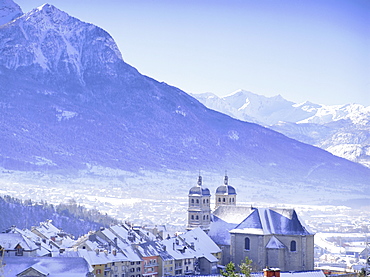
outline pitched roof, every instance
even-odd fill
[[[232,230],[229,231],[232,233],[242,233],[265,234],[294,235],[311,235],[301,223],[294,209],[283,209],[255,208],[253,212],[242,222]]]
[[[77,277],[86,277],[86,274],[92,271],[85,259],[77,257],[75,258],[70,258],[60,257],[56,258],[52,257],[5,257],[3,261],[7,264],[4,268],[4,276],[14,276],[27,270],[32,269],[36,270],[41,273],[50,277],[60,277],[64,276]]]
[[[19,245],[25,250],[28,251],[38,250],[38,246],[33,242],[29,239],[21,234],[17,233],[1,233],[0,236],[0,246],[7,250],[15,250],[18,244]]]
[[[272,236],[266,246],[267,249],[281,249],[286,248],[284,244],[274,236]]]

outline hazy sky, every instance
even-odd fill
[[[153,0],[149,1],[133,0],[48,0],[49,3],[82,20],[100,26],[111,34],[121,50],[124,60],[136,68],[142,73],[191,93],[212,92],[220,96],[229,94],[240,88],[267,96],[281,94],[284,98],[296,102],[309,101],[322,104],[334,104],[357,103],[370,106],[370,0],[188,0]],[[44,3],[47,0],[14,0],[26,12]]]

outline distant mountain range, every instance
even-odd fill
[[[195,176],[199,170],[222,172],[226,169],[234,176],[247,176],[250,181],[305,187],[315,187],[335,189],[350,188],[361,196],[369,195],[370,169],[363,166],[335,156],[321,149],[287,137],[277,132],[254,123],[244,122],[212,110],[181,90],[142,75],[134,68],[124,62],[115,42],[107,32],[96,26],[81,21],[50,5],[46,4],[18,17],[13,18],[16,13],[11,13],[8,18],[14,19],[0,27],[0,167],[12,170],[55,172],[62,174],[71,174],[94,165],[131,171],[147,170],[160,171],[177,170],[194,171]],[[296,108],[296,119],[304,120],[304,114],[311,112]],[[2,2],[1,11],[7,11],[6,5],[15,6],[9,1]],[[268,112],[261,112],[258,123]],[[287,104],[278,96],[277,101]],[[271,117],[268,122],[274,124]]]
[[[219,97],[212,93],[194,94],[193,96],[208,107],[226,114],[234,118],[245,121],[257,123],[270,128],[302,142],[316,146],[326,150],[336,155],[353,161],[358,162],[370,167],[370,107],[366,107],[358,104],[336,105],[328,106],[306,102],[298,104],[284,99],[280,95],[272,97],[267,97],[242,90],[239,90],[225,97]]]

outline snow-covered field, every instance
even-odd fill
[[[71,199],[88,208],[95,208],[120,220],[126,220],[140,224],[164,224],[176,227],[180,230],[185,227],[187,218],[187,197],[189,189],[197,183],[197,173],[180,171],[152,172],[147,171],[136,173],[91,166],[90,170],[82,172],[77,176],[64,176],[31,172],[25,172],[2,170],[0,181],[0,195],[8,195],[22,199],[30,199],[38,202],[42,200],[52,204],[65,203]],[[368,214],[357,212],[349,207],[337,204],[330,205],[324,204],[345,199],[345,191],[330,191],[330,188],[306,188],[274,183],[254,183],[246,178],[234,178],[229,175],[229,184],[235,187],[238,194],[237,198],[238,204],[262,207],[284,207],[295,208],[300,216],[312,231],[319,231],[340,229],[341,224],[354,224],[359,226],[370,218]],[[223,182],[223,175],[208,172],[202,172],[204,186],[210,189],[212,195]],[[215,205],[211,201],[211,206]]]

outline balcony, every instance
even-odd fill
[[[145,265],[143,266],[147,268],[148,267],[154,267],[158,266],[158,263],[156,262],[154,263],[143,264]]]
[[[158,272],[155,271],[151,272],[143,273],[143,276],[151,276],[158,275]]]

